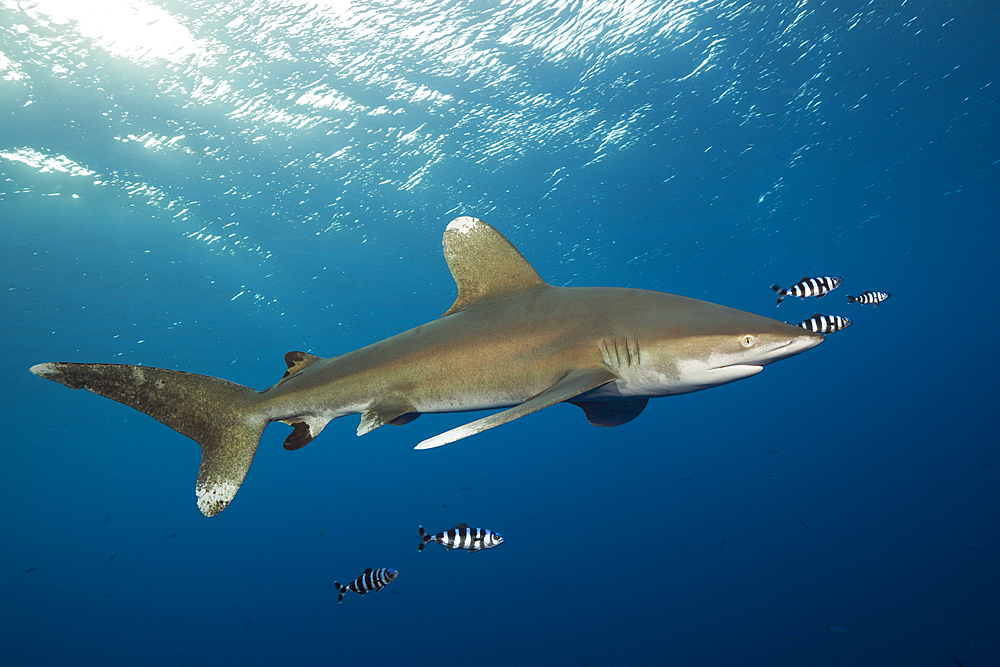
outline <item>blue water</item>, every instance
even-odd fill
[[[0,319],[3,323],[3,407],[0,640],[6,665],[288,665],[341,664],[909,666],[1000,665],[1000,446],[997,441],[997,252],[1000,248],[1000,99],[996,3],[580,1],[434,2],[27,2],[0,3]],[[476,215],[503,231],[550,284],[644,287],[691,296],[794,322],[820,311],[855,319],[820,347],[726,387],[651,402],[639,419],[615,429],[593,429],[576,407],[560,405],[436,450],[413,451],[415,443],[480,415],[433,415],[356,438],[356,417],[335,421],[308,447],[291,453],[280,448],[288,427],[271,425],[235,502],[211,520],[198,513],[193,492],[200,451],[192,441],[117,403],[38,379],[26,369],[44,361],[113,362],[184,369],[263,389],[280,379],[286,350],[338,355],[433,319],[449,308],[456,292],[439,246],[445,225],[457,215]],[[462,521],[502,532],[505,544],[473,555],[432,546],[417,555],[418,524],[436,532]],[[844,277],[844,286],[821,301],[789,299],[777,310],[769,286],[825,273]],[[337,602],[333,580],[348,581],[368,567],[395,567],[400,577],[378,593]],[[893,292],[879,308],[849,305],[844,297],[869,288]]]

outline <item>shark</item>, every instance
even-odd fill
[[[770,364],[814,348],[825,336],[787,323],[713,303],[657,291],[614,287],[560,287],[547,284],[518,250],[498,231],[480,219],[465,215],[449,222],[443,236],[444,256],[458,289],[454,304],[438,319],[353,351],[325,359],[300,350],[285,354],[285,373],[275,385],[260,391],[218,378],[176,370],[121,364],[50,362],[31,366],[30,372],[74,389],[83,388],[146,414],[199,443],[202,455],[196,485],[197,504],[204,516],[215,516],[230,504],[245,479],[267,424],[278,421],[293,427],[282,445],[289,451],[305,447],[335,418],[360,414],[359,437],[386,425],[405,425],[423,414],[496,410],[490,414],[422,441],[414,449],[430,449],[460,440],[564,401],[579,407],[593,426],[614,427],[630,422],[644,410],[649,399],[704,390],[753,376]]]

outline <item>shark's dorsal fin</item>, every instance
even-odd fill
[[[321,358],[305,352],[297,351],[291,351],[285,354],[285,361],[287,365],[287,369],[278,384],[280,384],[290,377],[296,374],[313,362],[321,360]]]
[[[454,219],[445,230],[443,240],[444,255],[457,285],[458,294],[453,306],[443,315],[448,315],[465,309],[478,300],[546,284],[532,266],[506,238],[487,223],[472,217],[465,216]]]

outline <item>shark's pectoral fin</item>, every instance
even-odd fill
[[[363,413],[357,431],[358,436],[364,435],[386,424],[401,425],[408,423],[419,417],[421,413],[415,411],[411,405],[399,403],[382,404]]]
[[[618,378],[613,372],[604,367],[597,367],[572,371],[550,387],[514,407],[453,429],[423,441],[417,445],[414,449],[427,449],[441,446],[508,422],[557,403],[566,401]]]
[[[612,427],[624,424],[632,420],[640,414],[648,403],[648,398],[633,398],[629,399],[603,400],[599,401],[570,401],[584,411],[590,424],[601,427]]]

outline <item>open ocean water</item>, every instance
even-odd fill
[[[1000,447],[997,436],[997,259],[1000,242],[1000,9],[996,2],[466,1],[168,1],[0,0],[0,320],[3,328],[0,553],[0,644],[6,665],[549,665],[1000,666]],[[285,452],[283,424],[268,427],[246,481],[230,508],[211,520],[199,514],[193,492],[200,454],[197,444],[125,406],[34,377],[27,368],[46,360],[125,363],[189,370],[264,389],[281,378],[289,349],[333,357],[433,319],[450,307],[456,291],[441,252],[441,232],[458,215],[475,215],[498,227],[552,285],[641,287],[691,296],[795,323],[817,312],[849,316],[855,323],[817,348],[732,385],[652,402],[637,420],[614,429],[594,429],[575,406],[559,405],[436,450],[413,451],[415,443],[482,415],[434,415],[355,438],[356,416],[334,421],[309,447]],[[436,533],[462,521],[501,532],[506,543],[473,555],[432,545],[418,555],[418,524]],[[770,287],[814,275],[840,275],[844,285],[821,301],[789,298],[777,309]],[[368,567],[394,567],[400,577],[379,593],[338,599],[333,581],[350,581]],[[878,309],[846,302],[863,289],[893,293]]]

